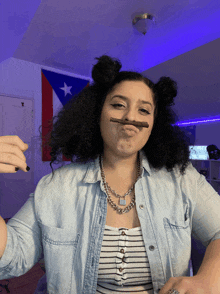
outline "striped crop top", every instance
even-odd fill
[[[103,239],[99,262],[98,279],[96,293],[131,293],[133,294],[138,293],[142,293],[153,294],[153,288],[150,267],[142,235],[141,227],[131,228],[133,229],[121,228],[116,228],[105,225],[105,229]]]

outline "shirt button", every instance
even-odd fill
[[[149,248],[149,250],[153,251],[155,248],[152,244]]]
[[[122,272],[123,270],[123,268],[120,268],[119,271]]]
[[[139,205],[139,208],[142,209],[144,208],[144,205],[140,204],[142,205]]]
[[[126,234],[123,230],[122,233],[123,236],[126,235]]]
[[[123,257],[122,260],[122,262],[125,262],[125,257]]]
[[[124,253],[124,249],[121,249],[120,252],[123,253]]]

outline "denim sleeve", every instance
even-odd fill
[[[196,239],[201,241],[203,245],[207,247],[209,243],[217,239],[220,239],[220,196],[211,185],[207,181],[205,177],[196,171],[197,175],[196,176],[197,180],[196,191],[195,190],[196,197],[196,201],[195,208],[193,213],[192,222],[192,236]]]
[[[31,193],[29,198],[19,211],[8,221],[7,226],[7,243],[6,248],[2,257],[0,260],[0,280],[7,279],[20,276],[24,274],[30,270],[43,256],[43,249],[41,239],[41,231],[36,218],[34,206],[34,193]]]

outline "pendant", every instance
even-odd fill
[[[124,199],[120,199],[120,203],[118,204],[122,205],[126,205],[126,200]]]

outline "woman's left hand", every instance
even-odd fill
[[[180,294],[219,294],[220,290],[216,283],[211,283],[208,279],[202,278],[198,276],[188,277],[183,276],[179,277],[171,277],[167,282],[161,289],[158,294],[168,294],[169,290],[173,289],[177,290]]]

